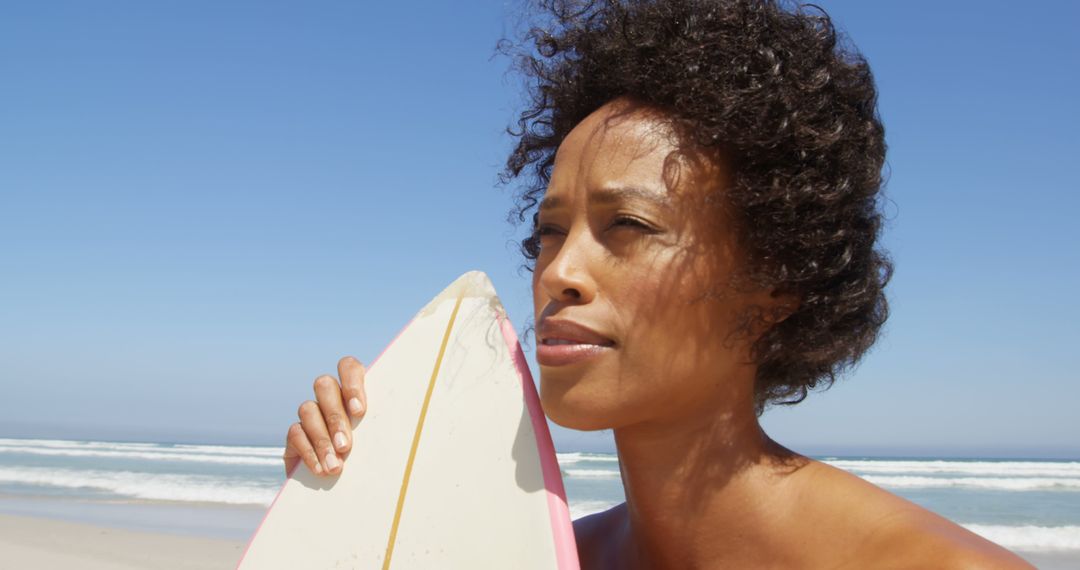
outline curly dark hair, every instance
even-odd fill
[[[795,312],[769,327],[751,346],[756,367],[755,404],[759,416],[769,405],[801,403],[812,388],[828,388],[874,344],[889,313],[884,291],[894,268],[887,252],[875,246],[884,220],[879,208],[886,148],[873,77],[865,58],[839,36],[826,12],[815,6],[793,6],[770,0],[541,0],[545,22],[526,33],[524,46],[502,45],[525,74],[529,103],[509,132],[517,141],[501,175],[502,183],[525,178],[511,217],[522,223],[543,196],[550,179],[557,148],[572,129],[593,111],[616,98],[629,98],[661,110],[679,124],[681,136],[702,148],[722,149],[734,169],[723,196],[736,214],[740,245],[746,256],[745,277],[749,283],[797,293],[801,301]],[[533,234],[520,243],[530,272],[540,251],[534,211]],[[762,309],[750,306],[741,324],[770,322]]]

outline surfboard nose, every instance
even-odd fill
[[[485,272],[478,270],[471,270],[461,275],[452,282],[419,311],[418,316],[426,316],[431,314],[441,305],[446,302],[455,302],[459,297],[464,299],[475,298],[483,298],[488,300],[499,315],[505,316],[506,312],[498,298],[493,283]]]

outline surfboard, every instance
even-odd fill
[[[494,568],[578,570],[579,564],[566,497],[550,434],[519,340],[487,275],[476,270],[462,275],[422,308],[368,368],[365,384],[369,409],[362,421],[353,420],[353,446],[338,476],[314,476],[302,461],[289,473],[238,563],[237,569],[331,569]]]

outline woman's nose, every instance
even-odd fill
[[[541,268],[540,283],[545,293],[552,299],[556,301],[581,304],[590,302],[595,294],[595,283],[590,274],[588,231],[572,231],[563,242],[551,261]]]

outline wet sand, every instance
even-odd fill
[[[190,570],[229,569],[235,567],[246,545],[244,541],[210,538],[151,532],[144,532],[43,518],[0,514],[0,568],[19,569],[23,568],[67,570],[77,568],[84,570],[122,570],[137,569]]]

